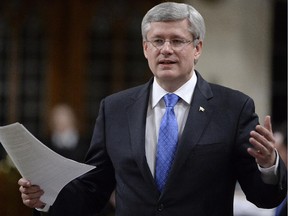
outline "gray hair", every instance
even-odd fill
[[[194,8],[190,5],[182,3],[169,2],[165,2],[155,6],[147,12],[142,21],[141,27],[142,35],[143,40],[147,40],[147,34],[150,29],[151,22],[162,22],[182,20],[187,19],[189,23],[189,31],[192,35],[194,40],[204,40],[205,32],[205,23],[203,18],[199,12]]]

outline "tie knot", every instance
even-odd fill
[[[165,103],[166,107],[171,107],[173,108],[177,103],[179,99],[179,98],[176,94],[170,93],[169,93],[165,95],[164,98]]]

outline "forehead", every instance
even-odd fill
[[[148,30],[147,36],[150,37],[187,37],[191,36],[191,34],[188,29],[189,29],[189,27],[187,19],[183,19],[185,20],[174,21],[160,22],[151,22],[149,32]]]

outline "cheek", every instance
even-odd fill
[[[151,60],[151,58],[152,58],[154,54],[153,55],[153,51],[150,46],[149,47],[147,43],[144,43],[143,45],[143,49],[144,55],[147,60]]]
[[[151,71],[154,72],[156,67],[156,65],[155,58],[152,57],[148,55],[147,59],[148,63],[148,65]]]
[[[184,54],[180,56],[179,57],[179,58],[181,65],[187,66],[187,67],[193,64],[194,60],[194,56],[188,53],[186,55]]]
[[[147,50],[145,53],[145,58],[147,59],[149,64],[155,64],[157,56],[156,58],[156,54],[151,51]]]
[[[144,50],[144,55],[147,60],[148,64],[149,67],[152,72],[153,72],[155,67],[156,67],[155,64],[155,58],[152,54],[151,51]]]
[[[194,52],[192,53],[188,53],[182,57],[184,58],[182,59],[186,58],[185,59],[187,65],[194,65],[195,53]]]

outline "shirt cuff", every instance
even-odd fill
[[[36,208],[37,211],[46,212],[48,212],[50,208],[50,206],[49,205],[45,205],[44,208]]]
[[[273,185],[277,184],[278,180],[277,171],[279,164],[279,155],[277,150],[275,150],[276,154],[276,160],[275,165],[272,166],[268,168],[264,168],[257,164],[258,168],[262,175],[261,176],[264,183],[269,184],[273,184]]]

